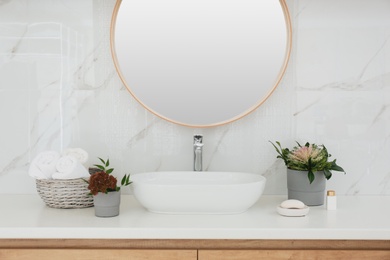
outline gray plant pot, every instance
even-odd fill
[[[119,190],[118,192],[114,191],[115,192],[108,192],[107,194],[98,192],[98,194],[94,196],[94,200],[95,216],[100,217],[111,217],[118,216],[119,214],[120,201],[121,195],[120,197],[121,193]]]
[[[309,206],[318,206],[324,204],[326,183],[326,179],[322,171],[314,172],[315,177],[314,181],[310,184],[307,171],[299,171],[295,170],[287,169],[287,179],[288,195],[288,199],[294,199],[302,201],[305,204]]]

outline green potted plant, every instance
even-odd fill
[[[88,188],[90,192],[94,197],[95,215],[99,217],[111,217],[119,215],[120,198],[120,194],[121,186],[127,186],[131,184],[130,175],[124,175],[121,181],[121,185],[119,187],[117,184],[117,179],[111,174],[114,169],[112,168],[108,168],[110,164],[108,158],[107,161],[99,158],[102,164],[96,164],[93,166],[97,167],[92,171],[94,172],[91,176],[88,182],[89,183]]]
[[[330,155],[324,145],[319,145],[307,143],[303,146],[296,142],[297,144],[291,151],[287,148],[282,148],[280,142],[276,141],[276,145],[270,141],[278,153],[277,157],[283,160],[287,168],[287,176],[288,198],[300,200],[310,206],[321,205],[324,203],[324,199],[326,180],[329,180],[332,176],[332,171],[339,171],[345,173],[344,169],[337,164],[335,158],[333,161],[329,161]]]

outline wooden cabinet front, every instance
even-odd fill
[[[127,259],[136,260],[196,260],[220,260],[291,259],[338,259],[354,260],[365,259],[386,260],[390,259],[390,240],[267,240],[193,239],[0,239],[0,260],[59,260],[63,259],[80,260],[94,259],[115,260]]]
[[[58,260],[62,259],[79,260],[122,260],[122,259],[141,260],[151,259],[156,260],[197,260],[197,250],[138,250],[130,249],[132,250],[122,249],[0,249],[0,259],[5,260]]]
[[[383,250],[379,251],[365,250],[199,250],[198,255],[198,260],[249,260],[262,259],[273,260],[292,259],[290,260],[299,259],[323,259],[352,260],[350,259],[359,260],[366,260],[370,259],[381,260],[386,260],[390,259],[390,251]]]

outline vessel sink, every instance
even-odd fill
[[[132,187],[134,196],[139,202],[143,206],[151,212],[171,214],[236,214],[244,212],[256,203],[260,197],[264,189],[266,181],[265,177],[257,174],[237,172],[202,172],[180,171],[174,171],[170,172],[151,172],[135,174],[131,177],[133,182]]]

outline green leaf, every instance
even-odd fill
[[[345,173],[344,169],[341,167],[337,165],[336,160],[336,159],[331,162],[332,164],[330,168],[332,170],[343,172]]]
[[[308,176],[310,183],[310,184],[314,181],[315,177],[313,172],[310,170],[308,172]]]
[[[103,164],[104,166],[106,162],[101,158],[99,156],[98,158]]]
[[[95,164],[93,165],[100,169],[104,171],[106,169],[104,167],[100,165]]]
[[[324,169],[324,174],[326,179],[329,180],[332,176],[332,174],[328,169]]]
[[[126,185],[127,185],[131,184],[130,179],[130,174],[129,174],[126,179]]]
[[[125,184],[126,180],[126,175],[124,175],[121,181],[121,185],[123,186]]]
[[[309,177],[310,183],[312,183],[312,181],[313,181],[315,177],[314,178],[313,170],[315,170],[313,166],[312,160],[311,156],[308,160],[308,162],[306,166],[309,172],[309,175],[311,174],[310,173],[311,173],[313,177],[311,181],[311,176],[310,176]]]
[[[109,165],[109,159],[107,159],[107,163],[106,161],[105,165],[107,168]]]
[[[106,170],[106,173],[109,174],[113,172],[114,168],[113,168]]]
[[[288,149],[287,148],[283,149],[281,146],[280,142],[276,141],[276,144],[280,147],[278,147],[270,141],[269,141],[273,146],[278,154],[280,154],[275,158],[280,158],[284,160],[285,165],[288,165],[288,154],[290,153]]]
[[[282,155],[282,154],[276,145],[274,144],[270,141],[269,141],[273,146],[278,154],[280,154],[280,157],[278,155],[278,158],[283,158],[281,157]],[[276,141],[276,142],[280,147],[280,143]]]

